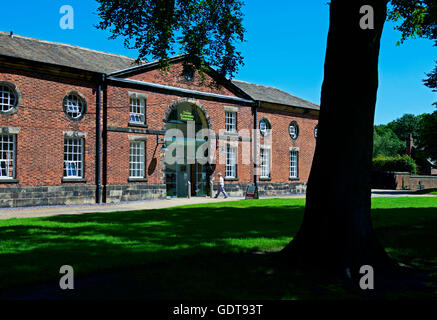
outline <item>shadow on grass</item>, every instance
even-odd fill
[[[344,289],[340,283],[324,279],[315,275],[308,276],[297,270],[288,270],[277,265],[274,252],[286,245],[299,229],[303,213],[303,205],[288,205],[286,199],[264,205],[256,201],[239,205],[229,203],[205,206],[195,206],[143,211],[105,213],[20,220],[10,220],[0,223],[1,258],[0,275],[0,288],[5,289],[0,299],[16,298],[147,299],[305,299],[362,298],[363,293]],[[426,270],[436,279],[435,271],[437,252],[437,218],[434,208],[405,208],[399,209],[373,209],[375,229],[382,242],[392,255],[400,261]],[[58,290],[59,268],[63,265],[70,265],[74,267],[76,279],[75,290],[68,292]],[[420,288],[421,292],[396,292],[393,297],[431,297],[436,287],[430,282],[428,288]]]
[[[413,193],[418,194],[426,194],[437,195],[437,188],[430,188],[428,189],[417,190]]]

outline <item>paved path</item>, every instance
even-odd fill
[[[159,200],[137,201],[125,202],[113,204],[74,205],[62,206],[53,206],[21,208],[12,208],[0,209],[0,220],[13,218],[36,217],[45,217],[59,215],[64,215],[81,214],[101,212],[126,211],[153,209],[158,209],[185,205],[231,201],[240,200],[245,199],[241,197],[228,197],[227,199],[221,198],[214,199],[202,197],[194,197],[190,199],[184,198],[176,198]]]
[[[35,207],[25,208],[0,208],[0,220],[15,218],[23,218],[44,217],[60,215],[70,215],[102,212],[125,211],[156,209],[165,208],[193,204],[197,204],[221,202],[240,200],[245,199],[242,197],[230,197],[226,199],[222,198],[214,199],[202,197],[194,197],[190,199],[184,198],[176,198],[160,200],[138,201],[126,202],[114,204],[106,204],[58,206]],[[372,190],[372,197],[388,197],[404,196],[425,197],[431,195],[421,195],[413,194],[412,191],[396,190]],[[284,196],[268,196],[262,198],[304,198],[306,195],[286,195]]]
[[[436,197],[435,195],[427,194],[416,194],[414,190],[387,190],[373,189],[372,192],[372,197],[423,197]]]

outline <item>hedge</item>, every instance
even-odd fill
[[[377,170],[383,171],[402,172],[409,172],[413,174],[417,174],[417,167],[415,162],[409,155],[399,156],[399,155],[394,157],[389,157],[379,156],[373,159],[373,168]]]

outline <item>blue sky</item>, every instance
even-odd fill
[[[242,80],[276,87],[313,102],[320,103],[320,91],[323,78],[323,67],[329,21],[329,8],[325,0],[290,1],[280,0],[247,0],[244,9],[247,42],[239,46],[245,58],[245,66],[241,68],[235,78]],[[96,14],[97,2],[93,0],[56,0],[24,1],[3,2],[0,14],[0,30],[31,37],[81,46],[93,49],[136,57],[136,51],[124,49],[122,39],[108,40],[109,33],[93,28],[99,22]],[[392,23],[386,23],[382,39],[380,62],[380,84],[375,119],[375,124],[383,124],[400,117],[405,113],[419,114],[434,111],[433,102],[437,100],[437,95],[422,84],[426,72],[432,71],[437,55],[437,48],[433,47],[431,41],[422,39],[409,40],[401,46],[394,46],[400,37],[399,32],[395,31]],[[74,9],[74,30],[62,30],[59,26],[60,15],[59,10],[62,5],[71,5]]]

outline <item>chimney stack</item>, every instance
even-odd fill
[[[411,156],[413,145],[413,138],[412,133],[410,133],[408,139],[407,137],[406,146],[406,154],[410,156]]]

